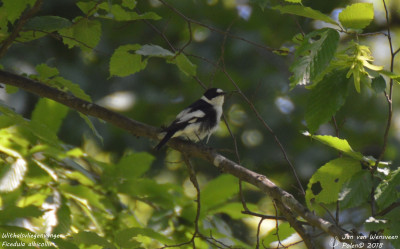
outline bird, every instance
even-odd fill
[[[159,143],[155,148],[156,150],[160,150],[171,138],[180,136],[194,142],[202,141],[207,135],[207,144],[211,135],[217,130],[223,111],[222,107],[224,102],[225,93],[222,89],[216,88],[210,88],[204,93],[202,97],[190,105],[179,113],[174,121],[167,127],[163,129],[160,136],[163,135],[163,137]]]

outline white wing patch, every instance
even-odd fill
[[[192,112],[189,111],[191,110],[185,110],[178,114],[177,119],[177,123],[180,123],[189,121],[189,123],[191,123],[196,122],[198,118],[201,118],[205,116],[205,114],[203,111],[199,110]]]

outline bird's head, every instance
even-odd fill
[[[224,95],[227,93],[222,90],[223,89],[215,88],[209,88],[204,94],[202,98],[204,100],[213,105],[222,106],[224,101]]]

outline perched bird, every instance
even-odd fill
[[[201,98],[186,108],[177,115],[175,120],[167,127],[163,129],[164,137],[155,148],[158,150],[171,138],[181,136],[195,142],[202,140],[207,136],[207,143],[212,133],[217,130],[221,117],[223,111],[222,108],[224,101],[225,92],[223,90],[216,88],[212,88],[207,90]]]

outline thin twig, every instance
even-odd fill
[[[276,232],[275,234],[277,238],[278,244],[278,248],[279,246],[280,245],[284,246],[281,242],[279,234],[279,225],[277,217],[278,217],[278,209],[275,201],[273,201],[273,203],[275,211],[275,218],[276,216],[275,222],[275,226]]]
[[[264,220],[262,217],[259,222],[257,227],[256,240],[256,247],[254,248],[259,249],[260,233],[262,223]]]
[[[231,82],[234,86],[239,94],[250,107],[251,109],[255,114],[257,118],[273,137],[276,143],[280,149],[286,161],[291,168],[292,172],[296,179],[298,185],[300,189],[303,196],[305,195],[305,191],[297,174],[296,170],[294,166],[290,160],[282,144],[279,139],[275,133],[266,122],[262,117],[254,105],[241,90],[234,80],[231,77],[227,71],[223,68],[223,72]]]
[[[393,80],[394,79],[390,78],[389,83],[389,92],[388,94],[385,90],[385,94],[388,104],[388,117],[385,131],[384,136],[384,138],[382,150],[376,162],[375,167],[377,167],[379,163],[382,159],[385,153],[387,147],[388,139],[389,132],[391,127],[393,112],[393,101],[392,97],[393,93]],[[394,64],[394,59],[398,51],[394,52],[392,41],[390,26],[389,19],[389,15],[385,0],[382,0],[384,5],[386,21],[387,25],[387,37],[390,49],[391,58],[390,67],[390,71],[393,72]]]
[[[287,218],[284,216],[267,215],[261,214],[254,212],[253,212],[249,210],[247,210],[240,212],[243,214],[247,214],[252,216],[259,217],[265,219],[269,219],[278,220],[287,221]],[[296,221],[300,224],[305,225],[310,225],[309,223],[302,221],[298,221],[300,220]]]
[[[387,147],[389,136],[389,132],[391,127],[393,112],[393,80],[394,79],[390,78],[389,83],[389,93],[384,92],[388,103],[388,117],[383,139],[383,144],[381,152],[371,172],[371,176],[373,179],[376,170],[385,153]],[[390,28],[389,15],[387,7],[385,0],[382,0],[385,12],[386,21],[387,27],[387,37],[390,49],[391,58],[390,67],[390,72],[393,72],[394,64],[394,60],[396,55],[398,51],[394,52],[392,41],[391,32]],[[376,209],[375,196],[375,187],[372,185],[370,197],[371,203],[371,216],[375,216]]]
[[[400,202],[395,202],[393,203],[386,208],[384,209],[380,212],[375,215],[377,216],[383,216],[390,212],[394,209],[400,207]]]

